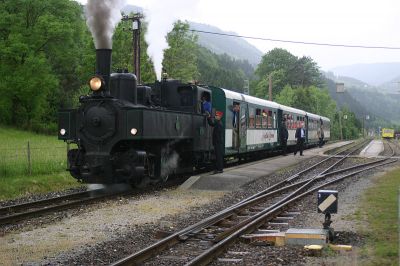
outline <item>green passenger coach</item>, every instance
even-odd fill
[[[281,142],[279,136],[283,123],[288,130],[288,140],[287,145],[292,146],[296,145],[295,132],[299,126],[304,126],[306,130],[306,145],[310,146],[318,144],[317,132],[319,127],[323,127],[325,135],[325,142],[329,140],[330,136],[330,122],[328,118],[298,109],[286,106],[270,101],[239,93],[226,89],[210,86],[212,93],[212,99],[213,113],[217,110],[225,113],[222,119],[225,132],[224,136],[225,148],[225,156],[229,156],[242,155],[259,151],[270,151],[280,149]]]

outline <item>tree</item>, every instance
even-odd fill
[[[290,84],[293,86],[304,87],[313,86],[319,86],[323,84],[321,74],[318,67],[317,63],[310,57],[303,56],[296,61],[294,67],[291,71],[292,75],[290,75]]]
[[[80,50],[85,25],[82,15],[82,8],[77,2],[65,0],[45,0],[41,1],[29,0],[17,0],[13,1],[0,1],[0,73],[2,80],[0,87],[1,93],[4,97],[0,103],[0,109],[4,115],[0,119],[2,123],[12,124],[24,127],[40,129],[41,125],[46,128],[48,123],[55,123],[57,110],[72,91],[80,87],[79,70],[81,57]]]
[[[132,35],[132,31],[128,30],[130,26],[130,21],[121,21],[117,26],[114,33],[113,38],[113,69],[126,69],[130,72],[133,72],[133,52]],[[140,60],[141,64],[140,66],[142,83],[150,83],[156,81],[156,76],[154,70],[153,62],[146,52],[148,45],[145,40],[144,36],[147,30],[147,23],[141,23],[141,32],[140,41],[141,51]],[[131,17],[134,14],[130,14]]]
[[[279,70],[275,70],[270,73],[272,81],[272,93],[273,99],[280,93],[287,83],[285,70],[281,69],[277,69]],[[269,93],[269,75],[267,75],[257,83],[256,86],[255,90],[253,92],[255,96],[261,98],[268,99]]]
[[[294,106],[295,98],[295,90],[293,89],[288,85],[286,86],[285,86],[283,90],[279,93],[275,99],[275,101],[281,104],[288,106]]]
[[[167,34],[167,40],[169,47],[164,52],[163,67],[170,77],[174,78],[179,79],[185,82],[194,80],[198,80],[199,74],[197,64],[197,35],[189,32],[189,24],[186,22],[179,21],[175,22],[175,23],[172,31]]]
[[[197,62],[199,73],[199,80],[203,83],[221,87],[239,92],[243,92],[244,80],[251,80],[253,75],[251,70],[252,68],[247,61],[237,60],[233,58],[226,54],[216,54],[212,52],[206,48],[199,46],[198,49]]]
[[[320,71],[317,64],[309,57],[304,57],[298,58],[282,48],[275,48],[263,56],[261,63],[257,66],[256,73],[259,79],[256,86],[255,95],[261,95],[265,99],[267,94],[261,92],[266,89],[265,83],[268,87],[269,77],[271,76],[272,80],[273,96],[278,95],[284,88],[287,84],[293,88],[299,88],[313,86],[320,86],[323,84]]]
[[[270,51],[262,57],[261,63],[257,66],[255,73],[261,79],[265,78],[266,75],[268,75],[274,71],[279,70],[284,71],[287,77],[292,67],[296,64],[297,58],[286,50],[279,48],[275,48]]]

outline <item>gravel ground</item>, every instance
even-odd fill
[[[156,241],[154,237],[158,230],[174,232],[189,225],[249,196],[255,192],[289,176],[298,170],[322,159],[318,157],[309,160],[289,169],[282,170],[271,176],[257,180],[237,191],[230,193],[203,191],[190,191],[175,189],[166,189],[145,195],[121,198],[117,201],[104,202],[86,210],[83,214],[56,222],[52,225],[35,228],[23,229],[0,238],[0,261],[7,264],[78,265],[105,265],[142,248]],[[339,214],[333,216],[333,226],[339,234],[339,244],[352,244],[356,246],[361,246],[363,242],[363,236],[352,232],[361,225],[351,222],[360,196],[365,189],[373,183],[372,175],[383,170],[375,170],[358,177],[350,179],[337,186],[331,188],[339,190]],[[242,252],[250,252],[252,256],[246,256],[248,265],[297,265],[327,263],[319,259],[306,257],[301,248],[284,247],[280,248],[263,246],[250,246],[239,243],[230,249],[237,253],[236,249]],[[300,206],[301,217],[297,217],[292,227],[313,227],[320,228],[324,217],[316,212],[316,195],[308,197]]]

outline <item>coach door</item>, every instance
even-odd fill
[[[240,152],[246,152],[247,150],[247,104],[243,102],[240,105],[240,125],[239,129],[240,143]]]

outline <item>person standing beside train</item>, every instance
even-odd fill
[[[322,125],[321,125],[317,132],[317,133],[319,140],[319,148],[321,148],[322,147],[324,143],[323,144],[324,137],[324,133]]]
[[[303,156],[303,152],[305,139],[305,130],[303,125],[301,123],[298,128],[296,130],[295,137],[297,140],[296,151],[295,149],[294,155],[298,154],[297,153],[297,151],[300,151],[300,156]]]
[[[284,120],[282,123],[282,128],[280,132],[280,138],[282,149],[282,154],[283,156],[287,156],[287,147],[288,131],[286,127],[286,124]]]
[[[208,116],[207,120],[209,125],[213,127],[212,141],[213,143],[216,161],[214,174],[223,172],[223,152],[224,148],[223,137],[223,132],[224,134],[221,118],[222,120],[223,112],[219,111],[216,111],[214,120],[213,118],[212,120],[210,114]]]

